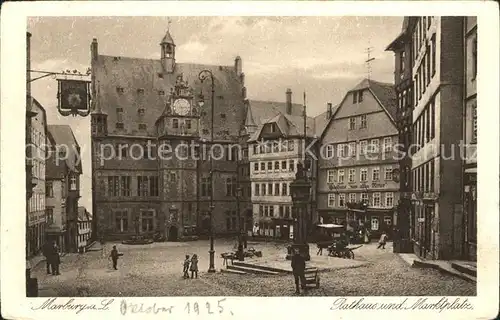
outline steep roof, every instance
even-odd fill
[[[304,120],[303,116],[294,115],[290,115],[285,113],[280,112],[274,117],[262,123],[258,128],[252,135],[248,141],[250,142],[258,140],[263,129],[266,124],[276,123],[278,127],[281,132],[285,137],[289,137],[293,136],[295,137],[304,135]],[[315,123],[314,118],[308,117],[306,119],[306,127],[307,137],[316,137]]]
[[[60,161],[55,159],[57,155],[55,153],[51,154],[51,162],[56,166],[60,166],[63,162],[70,171],[82,174],[81,158],[80,153],[80,147],[72,130],[69,125],[48,125],[49,138],[54,147],[56,151],[66,150],[68,153],[65,158],[64,161]],[[55,168],[52,167],[51,170]]]
[[[399,49],[404,43],[404,38],[409,35],[408,34],[408,29],[410,21],[410,17],[406,16],[403,18],[402,29],[401,31],[395,39],[387,46],[385,50],[388,51],[393,51]]]
[[[170,30],[167,30],[165,35],[162,39],[161,44],[165,43],[174,44],[174,41],[169,31]]]
[[[395,90],[393,84],[388,83],[384,83],[369,79],[364,79],[346,93],[340,104],[334,107],[332,113],[332,117],[326,121],[326,124],[322,131],[321,136],[325,133],[326,129],[339,111],[341,106],[347,97],[349,93],[360,90],[365,89],[369,90],[373,95],[393,123],[395,123],[396,118],[397,106],[397,98]],[[318,120],[319,123],[322,120]]]
[[[243,96],[243,84],[240,77],[233,66],[222,66],[185,63],[176,63],[173,74],[165,72],[159,59],[145,59],[99,55],[91,63],[97,86],[97,99],[94,113],[101,112],[107,114],[108,133],[111,135],[156,136],[155,122],[163,112],[169,99],[169,94],[176,84],[177,77],[181,74],[195,95],[201,93],[210,101],[210,80],[201,83],[198,77],[201,70],[210,70],[214,78],[215,99],[214,136],[215,140],[235,140],[244,122],[245,112]],[[211,121],[210,102],[206,102],[205,106],[206,110],[201,112],[200,131],[201,138],[210,138]],[[118,119],[117,108],[123,108],[124,129],[117,129],[116,124]],[[138,131],[139,122],[146,125],[146,131]],[[144,108],[144,115],[138,113],[138,108]],[[220,116],[225,113],[225,117]]]
[[[394,122],[396,118],[397,106],[397,98],[393,83],[384,83],[369,79],[364,79],[360,82],[353,88],[348,91],[349,92],[357,91],[363,89],[369,89],[380,103],[382,106]]]
[[[249,114],[252,119],[247,119],[247,122],[251,122],[258,126],[264,123],[279,114],[286,114],[286,103],[284,102],[267,101],[253,100],[249,100]],[[303,106],[300,104],[292,103],[291,115],[301,116],[302,114]]]
[[[62,179],[64,177],[65,169],[66,166],[62,164],[57,166],[55,156],[51,155],[48,160],[47,158],[46,165],[45,178],[48,180]]]

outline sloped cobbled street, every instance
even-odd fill
[[[39,296],[210,296],[294,296],[293,277],[289,275],[269,276],[248,274],[244,275],[230,274],[218,272],[223,268],[220,253],[231,250],[232,245],[231,241],[217,240],[216,245],[216,266],[218,273],[208,274],[208,241],[201,241],[181,243],[158,243],[142,246],[128,246],[117,244],[119,251],[124,253],[123,259],[119,260],[119,271],[112,270],[108,256],[112,243],[106,244],[102,251],[93,251],[83,254],[68,254],[63,258],[60,276],[45,275],[45,263],[38,265],[33,274],[38,278],[40,289]],[[320,272],[321,284],[320,289],[310,289],[300,295],[307,296],[397,296],[442,295],[467,296],[476,294],[476,284],[451,276],[442,274],[435,270],[412,268],[396,254],[392,253],[392,244],[384,250],[376,250],[376,244],[368,244],[356,250],[356,259],[369,262],[359,267]],[[185,255],[198,254],[200,271],[199,278],[186,280],[182,278],[182,261]],[[278,250],[285,253],[285,244],[260,243],[253,246],[258,250],[262,250],[266,254]]]

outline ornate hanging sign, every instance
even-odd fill
[[[90,102],[91,98],[90,91],[90,81],[82,78],[82,76],[72,77],[69,75],[65,75],[65,76],[57,79],[58,83],[58,110],[61,115],[66,116],[71,115],[75,116],[77,115],[85,117],[90,114]]]

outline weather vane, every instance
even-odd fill
[[[373,47],[369,46],[368,47],[366,50],[367,56],[367,60],[365,61],[367,68],[367,76],[369,81],[371,77],[372,68],[371,70],[371,62],[376,59],[372,57],[371,58],[371,53],[373,49]]]
[[[167,25],[167,31],[171,30],[170,29],[170,26],[172,22],[172,21],[169,17],[167,20],[168,27]]]

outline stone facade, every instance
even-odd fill
[[[242,199],[239,215],[235,189],[237,182],[248,177],[248,159],[227,156],[231,145],[241,146],[242,137],[247,135],[243,127],[246,112],[244,78],[241,58],[237,57],[233,66],[217,66],[181,63],[175,61],[175,44],[168,32],[160,44],[159,59],[155,60],[99,55],[97,39],[93,41],[91,47],[92,64],[93,110],[91,117],[92,137],[93,219],[95,234],[99,237],[123,239],[138,233],[149,234],[158,232],[173,240],[194,232],[198,234],[208,234],[210,226],[210,184],[213,190],[212,226],[216,234],[238,233],[240,215],[244,217],[249,197]],[[163,145],[170,145],[173,151],[179,145],[197,143],[211,150],[212,142],[211,78],[201,82],[198,76],[202,70],[209,70],[214,78],[213,143],[225,147],[221,159],[213,161],[213,185],[209,181],[210,163],[208,156],[195,160],[165,159],[160,155],[159,148]],[[157,146],[151,149],[152,157],[132,156],[132,144]],[[100,151],[117,153],[119,146],[125,146],[124,157],[110,157]],[[181,99],[188,101],[182,103],[187,110],[188,116],[181,111],[176,111],[176,101]],[[194,152],[200,155],[205,154],[201,147]],[[203,106],[199,106],[201,92],[203,96]]]
[[[29,179],[29,185],[27,199],[27,231],[26,256],[29,257],[38,253],[45,242],[46,217],[45,204],[45,173],[47,146],[47,122],[45,110],[34,98],[28,96],[28,109],[32,116],[27,120],[30,122],[29,126],[28,139],[29,147],[27,147],[27,161],[30,163],[26,170],[30,170]]]
[[[307,228],[312,228],[313,224],[318,222],[315,206],[316,201],[315,192],[316,170],[316,163],[304,150],[311,144],[311,152],[316,153],[317,144],[313,140],[320,135],[324,126],[323,116],[317,118],[305,117],[306,134],[304,140],[304,106],[292,103],[292,90],[286,89],[286,103],[267,101],[249,101],[250,106],[245,123],[248,132],[252,133],[248,141],[249,153],[253,225],[257,235],[283,239],[292,239],[294,232],[293,228],[292,201],[290,191],[290,185],[294,180],[298,165],[306,159],[309,164],[308,173],[313,185],[311,189],[311,200],[308,206]]]
[[[477,260],[477,157],[477,83],[476,79],[477,75],[477,17],[465,17],[464,28],[465,63],[464,68],[465,93],[464,96],[464,144],[467,146],[464,161],[464,193],[463,197],[464,201],[465,223],[465,233],[464,237],[465,241],[465,257],[472,260]]]
[[[402,31],[398,36],[386,49],[394,52],[394,77],[398,106],[396,118],[399,136],[400,147],[399,149],[403,155],[399,161],[400,173],[399,172],[400,194],[400,199],[397,212],[397,227],[399,231],[398,237],[403,240],[402,247],[398,250],[408,252],[413,251],[409,242],[412,236],[410,234],[410,222],[412,219],[412,211],[411,194],[412,190],[411,179],[411,170],[412,162],[410,154],[410,150],[412,143],[413,88],[412,73],[412,54],[411,35],[408,30],[412,17],[405,17],[403,21]]]
[[[80,147],[70,126],[66,125],[48,125],[48,140],[50,147],[50,156],[47,161],[46,180],[47,180],[46,191],[46,208],[48,220],[47,239],[56,242],[61,250],[67,252],[78,252],[78,204],[80,196],[80,177],[82,173]]]
[[[463,48],[464,36],[463,17],[422,17],[411,20],[409,27],[412,49],[413,103],[413,142],[416,146],[412,156],[412,198],[414,215],[411,226],[415,252],[422,257],[437,259],[449,259],[461,257],[463,248],[463,224],[462,191],[456,186],[461,184],[456,177],[462,177],[462,165],[459,148],[463,127],[462,110],[456,106],[463,105],[463,68],[459,67],[464,65]],[[453,151],[456,156],[450,156]]]

